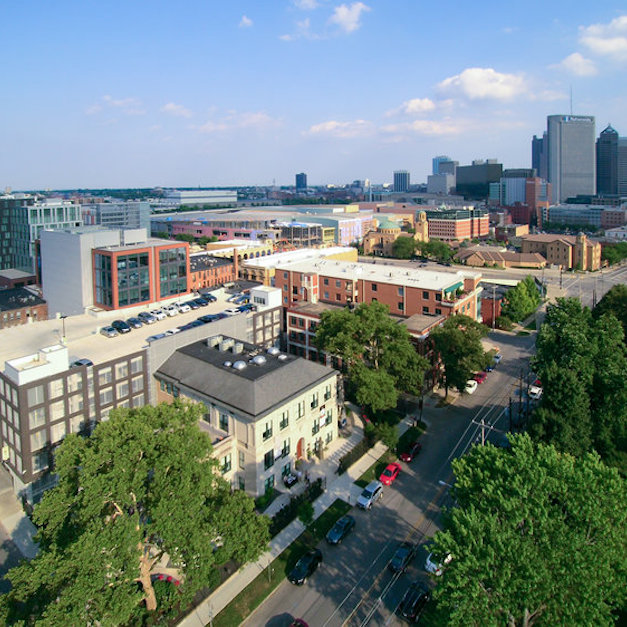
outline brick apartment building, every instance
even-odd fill
[[[486,237],[489,233],[489,213],[482,209],[467,208],[465,209],[442,209],[426,210],[426,215],[428,223],[428,234],[430,239],[439,239],[449,241],[458,241]]]

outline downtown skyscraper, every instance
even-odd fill
[[[579,195],[595,195],[596,189],[595,117],[591,116],[575,115],[552,115],[547,117],[547,152],[548,180],[553,186],[553,202],[564,202],[569,198]]]

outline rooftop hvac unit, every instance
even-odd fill
[[[279,355],[280,351],[278,348],[274,347],[271,347],[267,349],[267,353],[270,355],[275,356]]]
[[[223,335],[215,335],[217,336],[212,336],[208,337],[206,341],[206,345],[213,348],[217,347],[223,339]]]
[[[225,338],[220,342],[219,349],[221,352],[225,352],[229,350],[234,344],[235,340],[231,338]]]
[[[258,355],[254,357],[251,360],[255,365],[260,366],[266,363],[266,358],[262,355]]]
[[[244,346],[245,345],[241,342],[235,342],[232,347],[232,353],[237,354],[238,354],[242,353]]]

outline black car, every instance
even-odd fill
[[[210,294],[204,294],[202,295],[204,296],[200,297],[208,302],[216,302],[217,300],[217,299],[214,295]]]
[[[412,543],[406,542],[402,542],[398,547],[393,557],[388,565],[389,569],[393,572],[405,572],[409,564],[416,554],[416,547]]]
[[[70,365],[70,368],[75,368],[85,366],[93,366],[93,362],[90,360],[86,358],[82,358],[72,362]]]
[[[288,580],[295,585],[302,585],[307,582],[308,577],[314,573],[322,561],[322,554],[319,549],[315,549],[308,552],[300,558],[288,576]]]
[[[208,314],[206,315],[200,316],[197,320],[205,324],[212,322],[221,318],[218,314]]]
[[[131,327],[128,323],[123,320],[114,320],[110,326],[114,328],[118,333],[123,334],[127,333],[131,331]]]
[[[135,329],[143,327],[143,323],[141,319],[137,317],[132,317],[126,320],[126,321],[129,326]]]
[[[331,529],[326,536],[326,540],[329,544],[336,545],[342,541],[355,526],[355,519],[349,515],[345,515],[339,519]]]
[[[411,583],[404,596],[399,607],[400,614],[406,619],[412,622],[417,622],[425,607],[431,597],[431,593],[427,586],[419,581]]]

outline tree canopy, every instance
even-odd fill
[[[596,318],[574,298],[566,298],[548,306],[545,321],[539,331],[536,341],[536,354],[532,360],[532,364],[544,387],[541,405],[532,415],[529,430],[532,436],[553,444],[561,451],[579,455],[594,448],[607,463],[619,466],[624,472],[627,468],[627,354],[622,326],[611,312],[603,313]]]
[[[394,241],[392,248],[392,256],[399,259],[411,259],[415,254],[417,243],[412,237],[400,236]]]
[[[428,367],[428,362],[416,352],[406,327],[389,317],[389,306],[376,301],[371,303],[362,303],[353,310],[348,308],[323,312],[316,332],[315,343],[320,350],[340,358],[356,388],[356,397],[358,402],[369,407],[374,411],[396,406],[399,391],[414,394],[420,392],[424,373]]]
[[[522,321],[533,313],[537,308],[540,303],[541,297],[533,278],[529,274],[525,279],[521,281],[515,286],[508,290],[502,307],[501,314],[511,320],[517,322]]]
[[[594,308],[592,312],[594,318],[599,319],[604,313],[612,313],[621,323],[621,324],[627,340],[627,285],[623,284],[616,284],[608,291]],[[627,246],[627,242],[624,244]]]
[[[455,315],[446,319],[443,325],[431,331],[430,337],[442,362],[444,383],[446,394],[452,386],[461,392],[465,389],[467,381],[475,371],[480,370],[486,366],[488,360],[480,339],[488,334],[488,329],[483,325],[464,315]]]
[[[432,548],[436,555],[451,555],[434,594],[439,604],[449,615],[448,624],[492,626],[571,625],[612,625],[612,609],[621,608],[627,597],[625,583],[627,575],[627,484],[616,470],[603,464],[596,454],[587,454],[581,460],[559,452],[552,446],[535,443],[525,434],[511,437],[511,450],[501,449],[489,445],[473,447],[468,455],[454,460],[455,483],[453,493],[457,505],[445,514],[444,529],[435,535]]]
[[[177,573],[181,584],[174,601],[185,604],[202,588],[215,581],[217,567],[231,558],[241,562],[258,558],[269,540],[267,518],[256,515],[253,500],[242,492],[234,492],[220,475],[208,435],[200,431],[198,422],[204,412],[201,405],[179,403],[114,410],[109,420],[98,425],[91,436],[68,435],[56,453],[57,486],[46,492],[34,512],[40,550],[37,557],[9,571],[12,590],[0,600],[0,614],[5,625],[20,620],[45,625],[78,624],[124,625],[141,623],[142,614],[159,609],[151,579],[166,560]]]

